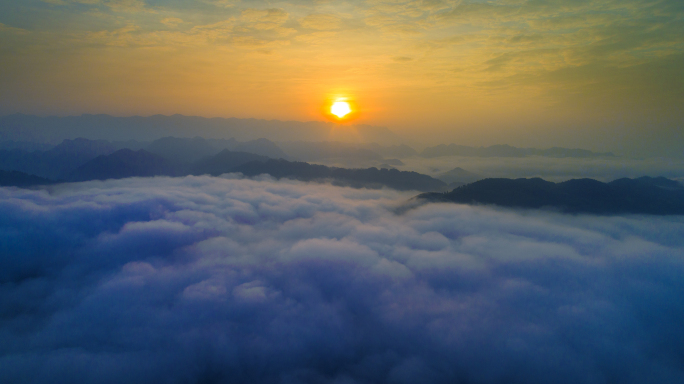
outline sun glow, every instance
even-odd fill
[[[331,113],[341,119],[347,115],[352,111],[350,106],[348,102],[344,101],[337,101],[332,104],[330,111]]]

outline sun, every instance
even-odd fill
[[[351,108],[348,102],[344,101],[337,101],[332,104],[332,105],[329,111],[339,119],[343,118],[351,112],[352,112]]]
[[[353,96],[341,94],[337,94],[335,95],[330,95],[325,99],[324,103],[320,104],[320,111],[325,118],[329,121],[338,124],[343,125],[354,122],[359,118],[360,108]]]

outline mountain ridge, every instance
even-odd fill
[[[271,159],[264,162],[251,162],[235,168],[234,171],[239,172],[246,176],[256,176],[262,174],[268,174],[278,179],[283,178],[290,178],[303,181],[321,181],[332,180],[334,185],[343,186],[349,186],[357,188],[379,188],[384,186],[398,190],[407,190],[430,191],[439,190],[446,187],[446,183],[426,175],[415,172],[384,168],[380,169],[374,167],[363,169],[354,169],[330,167],[302,162],[293,162],[282,159],[277,160]]]
[[[419,157],[430,158],[448,156],[481,157],[517,157],[538,156],[560,158],[564,158],[568,157],[577,158],[614,157],[615,155],[609,152],[599,153],[584,149],[555,147],[545,149],[531,148],[520,148],[504,144],[493,145],[486,147],[474,147],[455,144],[441,144],[436,146],[428,147],[419,153]]]
[[[684,187],[675,181],[660,177],[642,177],[635,179],[622,178],[606,183],[591,179],[573,179],[559,183],[555,183],[538,178],[522,178],[516,179],[490,178],[477,181],[444,193],[426,193],[416,196],[417,199],[431,202],[454,202],[452,203],[495,205],[513,208],[538,209],[551,209],[566,213],[618,214],[625,213],[667,215],[684,215]]]
[[[205,175],[216,176],[227,173],[241,173],[245,176],[250,177],[267,174],[279,179],[286,178],[304,181],[313,181],[330,182],[335,185],[359,188],[376,188],[387,187],[399,190],[408,190],[427,191],[442,190],[447,186],[444,182],[419,173],[392,169],[378,169],[374,167],[363,169],[351,169],[331,167],[300,162],[294,162],[283,159],[273,159],[252,153],[231,151],[226,149],[213,156],[206,157],[190,164],[175,163],[169,159],[142,149],[136,151],[129,149],[121,149],[111,154],[99,156],[85,163],[64,178],[68,182],[115,179],[135,177]]]
[[[350,142],[361,141],[400,144],[401,140],[396,134],[387,128],[360,124],[348,126],[350,129],[339,130],[339,124],[321,121],[310,121],[306,122],[257,119],[224,118],[220,117],[208,118],[198,116],[172,115],[132,116],[120,117],[103,114],[83,114],[79,116],[50,116],[44,117],[32,115],[13,114],[0,117],[0,141],[36,141],[51,142],[81,137],[93,140],[101,139],[118,141],[125,140],[152,141],[166,136],[187,137],[201,136],[207,139],[228,139],[232,137],[245,141],[257,139],[265,137],[272,141],[287,140],[321,140],[331,139]],[[91,128],[98,127],[97,131]]]

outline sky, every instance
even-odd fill
[[[0,0],[0,114],[78,115],[84,113],[105,113],[119,116],[169,114],[309,121],[327,119],[322,110],[333,100],[343,96],[356,105],[355,122],[388,127],[412,142],[435,145],[446,141],[469,145],[565,146],[628,152],[646,148],[652,154],[682,154],[684,139],[684,4],[679,0],[501,0],[497,1],[387,0],[354,1],[126,0]]]
[[[0,376],[8,383],[318,383],[323,384],[484,383],[683,383],[684,331],[680,325],[684,314],[684,219],[680,216],[610,216],[576,215],[453,204],[429,204],[403,209],[412,192],[342,188],[324,184],[225,175],[221,177],[142,178],[63,184],[40,190],[0,188],[0,356]]]

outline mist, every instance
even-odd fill
[[[625,177],[631,178],[645,175],[654,176],[662,176],[678,180],[684,179],[684,160],[663,157],[637,158],[614,157],[610,158],[554,158],[534,156],[522,158],[507,158],[497,157],[485,158],[454,156],[448,156],[430,159],[415,156],[402,159],[403,165],[396,168],[403,170],[408,170],[437,176],[456,167],[460,167],[478,175],[482,178],[491,177],[521,178],[540,177],[546,180],[558,182],[576,178],[591,178],[603,181],[610,181]]]
[[[683,217],[570,215],[453,204],[405,205],[414,193],[380,189],[355,189],[260,177],[251,180],[227,174],[223,177],[143,178],[63,184],[32,190],[0,187],[0,253],[7,256],[0,259],[0,376],[6,382],[167,383],[418,383],[528,383],[683,382],[684,334],[683,328],[684,221]]]

